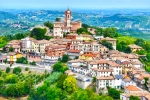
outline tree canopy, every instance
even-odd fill
[[[108,91],[109,96],[113,97],[115,99],[120,99],[120,92],[117,90],[113,88],[109,88]]]
[[[52,23],[49,21],[45,22],[44,21],[44,26],[46,26],[50,29],[53,29],[54,26],[53,23]]]
[[[105,41],[107,40],[102,40],[102,44],[111,50],[113,50],[112,43]]]
[[[136,96],[131,95],[129,99],[130,100],[140,100],[140,98]]]
[[[69,76],[64,80],[63,84],[63,88],[69,93],[73,93],[77,88],[76,84],[76,80],[73,76]]]

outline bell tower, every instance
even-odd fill
[[[66,25],[67,27],[71,27],[72,14],[72,11],[70,11],[69,7],[67,11],[65,11],[65,17]]]

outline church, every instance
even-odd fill
[[[65,12],[65,16],[64,20],[56,20],[54,23],[53,36],[56,37],[61,37],[62,38],[64,33],[68,33],[66,32],[72,33],[76,33],[77,29],[81,28],[82,26],[82,22],[80,21],[72,21],[72,11],[68,8],[67,12],[66,10]]]

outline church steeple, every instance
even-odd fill
[[[72,17],[72,12],[69,8],[68,6],[68,8],[65,12],[65,20],[68,28],[69,26],[70,28],[70,25]]]

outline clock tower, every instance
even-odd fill
[[[66,25],[67,27],[71,27],[72,14],[72,11],[70,11],[69,7],[67,11],[65,11],[65,19]]]

